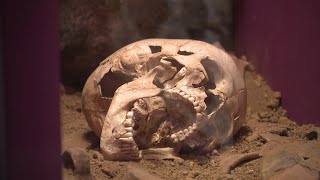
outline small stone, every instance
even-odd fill
[[[318,172],[312,170],[297,164],[292,167],[288,168],[281,172],[277,173],[269,179],[272,179],[270,180],[281,179],[300,179],[317,180],[320,178]]]
[[[261,111],[263,112],[259,112],[258,115],[260,118],[265,118],[270,117],[269,113],[266,111]]]
[[[298,155],[294,153],[290,152],[288,152],[286,147],[284,146],[278,146],[265,154],[262,161],[262,174],[265,180],[272,176],[277,172],[281,170],[292,166],[296,164],[303,159]]]
[[[278,118],[276,116],[272,116],[269,118],[270,122],[274,123],[278,122]]]
[[[221,154],[217,151],[219,150],[214,149],[212,153],[212,155],[219,156]]]
[[[90,172],[90,161],[88,153],[83,149],[81,148],[76,147],[74,148],[70,148],[65,151],[62,156],[63,158],[64,166],[67,168],[71,168],[74,172],[76,174],[89,174]]]
[[[191,161],[189,164],[192,168],[195,164],[195,163]]]
[[[101,171],[110,178],[114,178],[115,177],[115,173],[114,175],[113,172],[112,173],[109,169],[105,168],[102,168]]]
[[[277,99],[281,99],[282,95],[281,97],[281,92],[277,91],[276,91],[274,92],[273,93],[273,97]]]
[[[256,121],[259,121],[260,119],[258,115],[256,114],[252,114],[251,116],[251,120],[252,119]]]
[[[94,154],[93,152],[92,158],[94,159],[98,159],[98,156],[96,152]]]
[[[184,171],[181,172],[182,175],[188,175],[189,172],[184,170]]]
[[[249,174],[253,174],[254,172],[254,170],[252,169],[250,169],[246,172]]]
[[[234,178],[232,174],[226,174],[225,178],[228,180],[233,180]]]
[[[257,87],[261,87],[262,85],[262,81],[258,79],[254,80],[254,81]]]
[[[199,171],[194,171],[192,172],[191,173],[191,177],[194,178],[198,176],[199,176],[200,172],[199,174]]]
[[[272,99],[267,103],[267,107],[273,109],[275,109],[279,107],[280,106],[280,102],[279,99]]]
[[[180,165],[181,165],[185,162],[184,161],[183,159],[175,159],[174,162],[176,162]]]
[[[311,131],[307,132],[306,132],[303,137],[308,140],[316,140],[320,137],[318,137],[319,134],[320,133],[314,130]]]
[[[270,133],[279,135],[280,136],[288,136],[288,129],[286,128],[278,128],[276,129],[272,129],[270,132]]]

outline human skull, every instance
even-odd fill
[[[153,157],[148,155],[153,153],[163,154],[177,152],[183,150],[200,153],[206,153],[212,151],[217,146],[226,142],[239,130],[245,119],[246,101],[246,92],[243,78],[231,57],[224,51],[214,46],[204,42],[193,40],[161,39],[147,39],[130,44],[117,51],[101,62],[99,66],[90,76],[84,86],[82,100],[84,114],[89,125],[100,138],[100,146],[105,158],[109,160],[138,160],[142,158]]]

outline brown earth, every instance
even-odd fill
[[[149,177],[154,176],[166,179],[254,179],[279,178],[285,179],[294,177],[297,178],[318,179],[320,170],[320,132],[319,128],[312,125],[298,125],[289,119],[287,111],[281,107],[281,93],[273,91],[260,75],[255,72],[253,67],[250,64],[245,72],[245,77],[248,95],[248,104],[246,122],[232,141],[219,148],[211,155],[199,156],[183,155],[181,160],[142,160],[138,162],[114,162],[104,160],[99,150],[99,140],[90,129],[87,124],[81,109],[81,93],[68,88],[61,87],[61,114],[62,152],[70,148],[79,147],[84,149],[88,153],[90,160],[90,175],[86,176],[76,175],[71,169],[63,168],[63,178],[66,179],[134,179],[133,177],[128,176],[128,166],[137,168],[143,172],[149,173]],[[234,161],[238,158],[244,156],[249,158],[245,161]],[[230,169],[230,173],[226,172],[226,169]]]

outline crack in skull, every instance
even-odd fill
[[[246,104],[245,88],[243,80],[231,59],[226,53],[208,44],[199,41],[150,39],[134,43],[123,48],[106,59],[88,79],[83,92],[83,108],[88,124],[101,138],[100,145],[106,159],[113,160],[138,160],[144,158],[144,152],[148,152],[148,156],[154,152],[158,152],[162,155],[167,152],[164,148],[170,147],[176,151],[183,149],[190,149],[205,152],[211,151],[214,147],[227,141],[237,132],[244,120]],[[106,98],[101,97],[110,78],[101,87],[99,84],[103,77],[113,72],[124,73],[128,82],[117,88],[111,101],[105,102]],[[128,81],[128,77],[132,77],[132,81]],[[97,87],[102,89],[94,91]],[[107,111],[102,113],[104,107]],[[169,157],[164,154],[164,158]]]

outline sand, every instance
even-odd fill
[[[128,166],[138,168],[154,176],[165,179],[262,179],[270,175],[270,172],[266,170],[266,160],[264,156],[270,157],[270,151],[283,145],[288,145],[295,143],[300,147],[307,146],[311,144],[319,148],[319,149],[309,148],[311,152],[305,152],[307,155],[316,152],[320,155],[320,146],[319,128],[312,125],[298,125],[289,119],[290,112],[281,107],[281,93],[273,91],[260,75],[255,72],[251,64],[245,73],[245,78],[248,95],[248,102],[246,122],[240,130],[233,140],[217,149],[212,155],[207,154],[202,156],[183,155],[181,160],[142,160],[138,162],[114,162],[104,160],[99,150],[99,138],[95,136],[86,123],[81,107],[81,92],[61,86],[61,113],[62,153],[69,148],[78,147],[82,148],[88,153],[90,160],[90,175],[82,179],[123,179],[128,177]],[[235,158],[241,154],[249,154],[247,153],[259,154],[259,158],[255,158],[239,164],[228,173],[223,173],[229,157]],[[63,167],[63,179],[81,179],[81,176],[77,175],[70,169]],[[314,161],[311,170],[319,175],[320,164],[315,164],[320,161]]]

